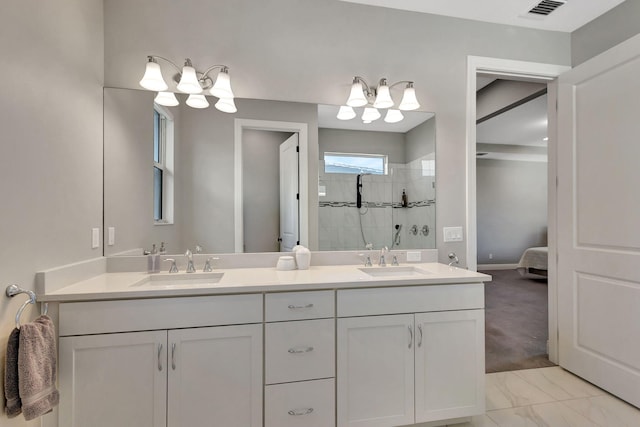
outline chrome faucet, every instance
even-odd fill
[[[392,258],[392,262],[391,265],[394,266],[399,266],[399,264],[398,259],[396,254],[393,254]]]
[[[165,259],[166,262],[171,262],[171,267],[170,265],[169,273],[178,273],[179,271],[176,265],[176,263],[175,259],[171,258]]]
[[[193,273],[196,271],[195,268],[193,261],[193,255],[191,251],[189,250],[188,249],[185,253],[185,255],[187,258],[187,267],[186,272],[189,273]]]
[[[211,272],[213,271],[213,267],[212,266],[211,261],[220,259],[217,257],[209,257],[206,261],[203,270],[203,272]]]
[[[379,261],[378,265],[381,267],[386,267],[386,265],[385,256],[388,251],[388,249],[386,246],[381,248],[380,253]]]

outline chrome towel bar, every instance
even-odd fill
[[[25,308],[30,304],[36,304],[37,302],[36,295],[33,291],[24,289],[14,284],[10,285],[6,288],[6,294],[9,298],[19,294],[27,294],[29,297],[29,299],[23,303],[21,307],[18,310],[15,318],[16,328],[20,329],[20,318]],[[48,304],[43,302],[43,309],[41,314],[46,315],[48,311]]]

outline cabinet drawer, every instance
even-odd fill
[[[208,296],[128,300],[67,303],[60,304],[59,313],[59,336],[165,329],[173,329],[193,327],[256,323],[262,323],[262,294],[240,295]]]
[[[335,377],[335,358],[334,319],[321,319],[317,320],[282,322],[265,324],[265,365],[266,383],[270,384]]]
[[[330,427],[335,426],[335,414],[334,379],[330,379],[284,384],[265,386],[265,427]]]
[[[267,294],[265,302],[265,317],[267,322],[276,321],[299,320],[313,319],[334,317],[334,291],[311,291],[309,292],[291,292]]]
[[[484,286],[481,282],[474,284],[452,284],[379,288],[341,290],[337,291],[337,307],[338,317],[343,317],[377,315],[401,313],[414,313],[434,311],[464,310],[484,308]]]

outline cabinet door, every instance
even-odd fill
[[[424,313],[415,314],[416,334],[415,362],[416,376],[416,422],[422,422],[467,416],[484,413],[484,310],[466,310],[462,311]]]
[[[168,363],[169,367],[168,384],[168,426],[173,427],[214,425],[228,427],[257,427],[262,425],[262,325],[240,325],[233,326],[173,330],[169,331]]]
[[[414,423],[414,315],[397,315],[338,319],[337,334],[337,418],[339,427],[389,427]]]
[[[166,331],[147,332],[68,337],[61,337],[59,341],[59,378],[60,392],[59,425],[71,427],[164,427],[166,423],[166,384],[167,374]]]

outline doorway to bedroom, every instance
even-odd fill
[[[486,358],[486,373],[552,366],[548,356],[548,292],[546,272],[548,174],[547,163],[547,83],[530,79],[517,79],[478,73],[476,83],[476,192],[477,222],[477,257],[478,271],[491,275],[494,279],[485,285],[486,329],[485,336]]]

